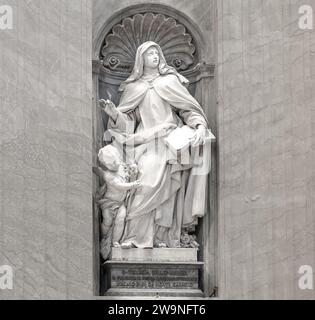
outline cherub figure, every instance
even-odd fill
[[[128,79],[120,85],[121,98],[118,106],[108,100],[99,100],[99,105],[109,117],[107,129],[114,139],[115,143],[125,149],[127,154],[134,158],[137,162],[143,187],[135,190],[134,195],[131,200],[122,243],[122,248],[152,248],[156,246],[163,248],[167,247],[171,248],[178,247],[182,229],[187,227],[196,226],[198,222],[206,213],[206,189],[210,165],[211,144],[207,138],[209,133],[207,117],[202,107],[187,89],[189,81],[168,64],[160,46],[156,42],[148,41],[138,47],[133,70]],[[173,131],[184,126],[190,127],[193,131],[189,141],[191,147],[181,151],[178,158],[176,150],[170,150],[168,141]],[[175,207],[177,218],[173,220]],[[206,172],[200,170],[200,163]]]
[[[113,145],[108,145],[100,150],[98,156],[99,162],[102,167],[95,168],[94,172],[100,177],[102,185],[96,196],[97,203],[100,205],[102,212],[102,218],[103,220],[101,226],[102,235],[101,248],[101,253],[104,260],[108,259],[110,252],[112,246],[116,247],[120,247],[120,241],[123,235],[125,225],[125,221],[127,213],[127,205],[128,199],[131,195],[131,190],[135,190],[141,186],[140,180],[136,180],[137,173],[138,175],[137,165],[133,164],[129,165],[121,162],[120,155],[117,149]]]

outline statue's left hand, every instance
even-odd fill
[[[192,142],[192,146],[195,147],[200,145],[204,145],[205,143],[207,132],[207,128],[201,125],[197,128],[197,129],[194,136],[193,135]]]

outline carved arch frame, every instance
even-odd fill
[[[187,27],[196,41],[199,45],[200,53],[200,60],[206,60],[205,51],[205,42],[202,34],[199,29],[198,25],[194,22],[186,15],[175,9],[169,6],[158,4],[153,4],[151,3],[146,5],[145,4],[135,5],[131,6],[119,11],[112,15],[110,19],[108,19],[98,33],[93,44],[93,59],[98,59],[101,51],[105,36],[110,32],[114,25],[118,24],[125,18],[135,15],[139,13],[144,13],[149,11],[153,11],[158,14],[164,14],[172,17],[180,23]]]
[[[205,40],[197,24],[185,14],[167,5],[149,3],[130,6],[123,9],[115,13],[107,20],[99,31],[94,40],[92,53],[93,57],[93,166],[96,166],[97,162],[96,156],[99,150],[103,145],[102,137],[104,132],[104,128],[101,111],[96,104],[100,97],[99,85],[103,67],[103,63],[100,59],[105,37],[109,34],[114,26],[120,24],[123,19],[139,14],[150,12],[157,14],[162,14],[173,18],[185,27],[189,32],[193,38],[196,49],[196,56],[200,63],[190,79],[196,84],[195,91],[195,96],[202,106],[206,107],[205,112],[208,117],[216,113],[212,111],[217,107],[211,105],[211,95],[216,93],[210,91],[211,86],[210,82],[214,80],[215,76],[215,63],[207,63]],[[207,215],[202,219],[201,226],[201,249],[200,260],[205,263],[201,278],[201,288],[207,298],[217,292],[218,275],[217,270],[218,243],[217,242],[218,225],[217,206],[217,158],[216,143],[212,144],[212,170],[209,176],[208,191],[209,199],[207,202]],[[94,250],[93,254],[94,274],[94,295],[98,296],[102,294],[101,281],[99,241],[99,230],[100,222],[99,211],[96,204],[93,201],[93,208]],[[98,178],[94,175],[93,182],[93,193],[94,195],[99,186]],[[212,130],[216,134],[216,119],[209,119]]]

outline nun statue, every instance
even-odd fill
[[[132,74],[120,87],[122,95],[118,108],[110,101],[100,100],[100,104],[109,117],[108,131],[114,138],[116,144],[127,146],[127,153],[138,166],[140,185],[133,193],[128,206],[124,232],[120,243],[122,248],[181,248],[181,237],[184,230],[192,230],[198,223],[198,218],[204,217],[205,209],[208,170],[203,174],[197,174],[196,167],[202,162],[210,167],[210,157],[211,143],[207,143],[208,122],[202,108],[186,88],[188,80],[167,64],[160,46],[150,40],[141,45],[137,50],[135,64]],[[183,148],[180,153],[172,151],[165,140],[173,131],[186,125],[194,130],[189,148]]]

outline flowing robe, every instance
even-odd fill
[[[137,146],[130,146],[129,150],[138,164],[139,170],[139,179],[143,186],[134,192],[128,211],[126,226],[123,238],[123,242],[130,242],[138,248],[151,248],[156,244],[163,242],[170,247],[178,247],[180,243],[181,228],[196,225],[199,218],[205,214],[205,198],[207,174],[199,175],[192,174],[195,166],[193,159],[199,156],[201,151],[203,165],[210,165],[210,157],[211,143],[202,147],[190,148],[181,153],[180,157],[169,149],[164,140],[165,136],[165,126],[170,125],[177,127],[187,125],[195,129],[200,125],[209,127],[204,113],[198,102],[192,97],[188,91],[181,83],[176,75],[162,75],[150,82],[141,79],[127,85],[123,93],[118,110],[118,117],[115,122],[110,120],[109,125],[112,135],[117,136],[122,135],[126,141],[135,141]],[[154,133],[154,138],[148,139]]]

